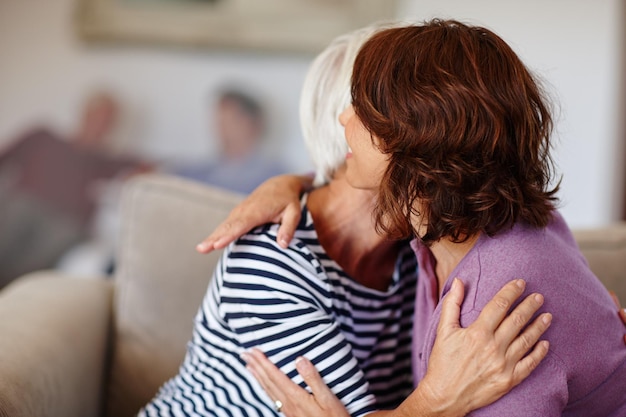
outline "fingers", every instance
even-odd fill
[[[290,203],[285,209],[281,219],[281,224],[277,233],[277,241],[280,247],[286,248],[292,239],[301,217],[301,209],[299,203]]]
[[[624,324],[626,325],[626,308],[622,308],[621,305],[619,298],[617,296],[613,291],[609,290],[609,292],[613,301],[618,309],[618,315]],[[626,335],[624,335],[623,338],[625,345],[626,343]]]
[[[245,220],[235,218],[232,212],[227,219],[223,222],[206,238],[196,246],[196,250],[200,253],[205,254],[218,249],[222,249],[255,226],[252,219],[248,218]]]
[[[552,321],[552,315],[549,313],[544,313],[538,317],[518,336],[511,342],[506,352],[507,352],[506,356],[511,360],[518,361],[524,357],[531,348],[533,348],[539,339],[550,326]]]
[[[253,228],[266,223],[282,223],[278,233],[277,240],[281,247],[286,248],[292,238],[300,218],[300,195],[302,191],[310,186],[312,181],[309,177],[286,175],[282,175],[266,180],[233,209],[225,220],[206,238],[196,246],[196,250],[201,253],[208,253],[216,249],[221,249]]]
[[[616,294],[612,291],[609,291],[612,298],[615,304],[618,309],[618,315],[624,324],[626,325],[626,308],[622,308],[621,305],[620,301]],[[626,343],[626,335],[624,335],[623,338],[625,345]]]
[[[461,305],[464,298],[464,287],[462,282],[458,278],[454,278],[450,291],[447,293],[442,302],[442,308],[440,321],[438,325],[438,335],[445,329],[450,329],[459,328],[460,326],[459,320],[460,316]]]
[[[275,381],[275,379],[280,379],[280,376],[274,377],[272,374],[271,369],[266,367],[264,363],[265,357],[260,358],[252,352],[242,354],[242,359],[247,363],[247,368],[257,380],[271,399],[275,400],[281,398],[281,394]]]
[[[547,354],[549,350],[549,342],[544,340],[536,344],[532,352],[517,363],[513,372],[512,387],[518,385],[522,381],[529,376],[531,372],[535,369]]]
[[[295,410],[299,410],[300,406],[309,404],[312,400],[310,394],[305,390],[296,384],[271,362],[266,357],[259,349],[253,349],[248,352],[242,354],[242,359],[247,363],[247,367],[273,401],[279,400],[283,403],[282,412],[286,415],[293,415]]]
[[[481,326],[485,326],[485,330],[489,332],[494,332],[507,315],[510,308],[513,304],[522,294],[525,288],[525,281],[521,279],[517,279],[509,282],[486,304],[475,323]]]
[[[609,291],[610,295],[613,301],[618,309],[621,309],[621,306],[619,298],[617,296],[614,291],[610,290]]]
[[[520,304],[518,304],[502,322],[496,331],[496,339],[505,344],[508,345],[515,339],[528,323],[534,315],[544,303],[544,298],[541,294],[533,293],[525,298]],[[536,321],[529,327],[534,331],[530,333],[534,335],[538,332],[537,337],[532,343],[525,347],[524,353],[533,345],[535,344],[539,337],[548,327],[542,328],[543,321],[538,322]]]
[[[265,357],[263,353],[257,349],[253,349],[248,352],[242,354],[242,359],[247,363],[247,367],[273,401],[279,400],[282,404],[281,412],[288,417],[317,417],[321,415],[337,417],[350,417],[342,403],[326,385],[313,364],[307,358],[299,357],[296,361],[296,368],[306,383],[311,389],[313,395],[295,383]]]
[[[616,294],[612,291],[609,291],[610,294],[615,304],[618,309],[618,314],[625,325],[626,325],[626,308],[622,308],[621,305],[620,301]],[[625,338],[625,343],[626,341],[626,336]]]
[[[311,389],[313,394],[308,397],[313,400],[316,406],[322,407],[322,413],[318,412],[313,415],[317,416],[322,415],[332,417],[350,417],[344,406],[331,390],[325,383],[315,367],[309,360],[303,357],[299,357],[296,361],[296,367],[299,373],[307,384]],[[306,407],[310,410],[313,404]],[[304,417],[299,414],[298,417]]]
[[[276,221],[281,223],[277,233],[277,242],[282,248],[286,248],[291,241],[301,217],[301,211],[299,201],[295,201],[287,205],[284,209],[283,213],[276,219],[267,220],[268,215],[263,216],[263,213],[256,210],[252,210],[252,206],[247,203],[232,211],[226,220],[219,225],[216,230],[196,246],[196,250],[201,253],[205,254],[215,250],[223,248],[256,226],[271,220]]]
[[[309,360],[304,357],[299,357],[296,361],[296,367],[299,373],[310,388],[311,388],[312,392],[321,404],[328,403],[334,400],[335,396],[325,383],[315,367]]]

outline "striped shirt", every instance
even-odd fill
[[[283,250],[276,243],[277,225],[269,225],[255,229],[232,244],[225,250],[195,320],[194,333],[178,375],[165,384],[154,399],[139,412],[141,416],[278,416],[271,400],[247,369],[239,354],[253,347],[258,347],[291,379],[302,386],[306,385],[295,370],[295,358],[305,356],[314,363],[327,384],[346,406],[351,416],[361,416],[376,410],[395,407],[412,392],[411,357],[411,329],[417,270],[415,255],[407,244],[399,254],[390,287],[384,292],[365,287],[348,276],[325,252],[319,243],[304,195],[302,202],[302,220],[289,247]]]

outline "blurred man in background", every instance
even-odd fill
[[[219,153],[214,160],[191,164],[174,169],[174,174],[205,183],[242,193],[249,193],[267,178],[285,172],[281,165],[272,158],[267,157],[263,148],[264,137],[266,133],[266,117],[264,109],[258,100],[248,94],[234,88],[227,88],[218,93],[215,111],[212,115],[215,119],[216,133],[215,138]]]
[[[147,165],[131,158],[114,155],[109,151],[107,142],[118,120],[119,105],[115,97],[106,92],[95,92],[85,103],[80,120],[74,132],[64,136],[43,127],[35,127],[0,151],[0,287],[22,274],[35,270],[53,267],[67,250],[88,237],[93,216],[98,204],[98,189],[105,181],[126,176],[139,170],[148,169]]]

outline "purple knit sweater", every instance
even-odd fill
[[[552,325],[543,337],[550,341],[550,352],[531,376],[494,404],[473,412],[471,416],[492,416],[549,417],[554,416],[601,417],[626,417],[626,348],[623,341],[624,326],[619,319],[614,305],[607,291],[590,270],[562,217],[555,211],[552,223],[542,230],[520,224],[491,238],[483,234],[448,278],[442,293],[448,293],[453,277],[459,277],[465,284],[466,297],[461,310],[461,323],[465,328],[476,319],[483,307],[507,281],[521,277],[527,281],[526,295],[537,291],[545,295],[545,303],[541,310],[553,313]],[[430,251],[415,240],[412,244],[418,258],[419,273],[414,326],[414,374],[418,382],[425,375],[441,312],[440,298],[437,292],[437,279],[434,273],[434,259]]]

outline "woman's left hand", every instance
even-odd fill
[[[307,384],[311,388],[312,394],[299,386],[283,373],[258,349],[252,349],[241,356],[247,364],[249,370],[259,382],[270,398],[276,401],[278,411],[289,417],[317,417],[321,416],[332,417],[349,417],[348,413],[341,402],[326,385],[312,363],[304,357],[299,357],[296,361],[296,367],[299,373]]]

